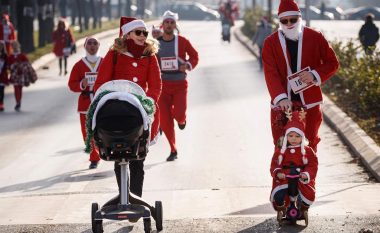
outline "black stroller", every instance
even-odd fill
[[[157,232],[163,230],[162,223],[162,205],[161,201],[156,201],[154,208],[142,199],[129,192],[129,161],[136,160],[141,160],[145,158],[147,154],[150,137],[149,129],[144,129],[143,119],[140,110],[132,104],[126,101],[115,99],[108,99],[100,108],[96,115],[96,126],[93,132],[95,142],[99,150],[101,159],[108,161],[118,161],[121,168],[120,197],[116,202],[111,200],[99,209],[98,203],[92,203],[91,217],[92,223],[92,229],[94,233],[99,233],[103,232],[103,227],[102,223],[103,219],[119,220],[128,220],[134,222],[141,218],[143,218],[145,232],[151,232],[151,216],[155,219]]]

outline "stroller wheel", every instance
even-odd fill
[[[99,207],[98,203],[92,203],[91,212],[91,217],[92,229],[93,233],[103,233],[103,231],[102,220],[95,220],[95,216],[97,211],[98,211]]]
[[[160,201],[156,201],[155,204],[156,220],[156,228],[158,232],[163,230],[163,215],[162,202]]]
[[[145,218],[143,219],[144,225],[144,232],[147,233],[151,233],[151,219],[149,218]]]

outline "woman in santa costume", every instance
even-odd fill
[[[75,42],[73,35],[65,20],[64,19],[60,19],[57,25],[57,29],[53,32],[52,37],[52,39],[54,44],[53,51],[55,55],[59,58],[59,68],[60,70],[59,75],[63,74],[62,73],[62,62],[63,60],[64,71],[64,75],[68,74],[67,73],[67,59],[70,54],[71,54],[72,48]]]
[[[295,106],[305,106],[308,117],[306,123],[305,136],[309,141],[312,148],[316,151],[320,138],[317,134],[322,121],[322,114],[320,106],[322,103],[322,94],[320,85],[330,78],[337,71],[339,64],[335,54],[327,41],[321,33],[303,25],[302,20],[301,13],[297,4],[294,0],[281,0],[278,12],[280,23],[279,30],[274,33],[267,38],[264,43],[262,54],[266,83],[271,97],[271,121],[273,140],[276,145],[280,136],[284,134],[283,126],[279,120],[282,111]],[[291,84],[286,77],[301,70],[308,67],[309,71],[303,71],[297,76],[299,77],[298,84],[307,85],[308,88],[295,94],[292,90]]]
[[[5,85],[6,87],[9,83],[8,66],[8,58],[4,42],[0,42],[0,112],[4,111],[4,99]]]
[[[285,127],[285,136],[284,136],[281,148],[277,148],[272,158],[270,170],[273,179],[270,200],[275,210],[278,211],[277,218],[280,222],[285,214],[290,201],[296,202],[301,215],[296,217],[307,219],[307,210],[313,203],[315,199],[315,180],[318,168],[318,160],[312,148],[306,145],[307,143],[304,132],[305,128],[305,124],[304,120],[306,114],[303,110],[299,112],[288,112],[289,120]],[[299,179],[296,183],[296,189],[291,189],[286,175],[299,175]]]
[[[86,138],[86,114],[94,95],[93,88],[94,83],[97,77],[98,73],[99,66],[103,58],[97,55],[100,44],[96,38],[92,37],[87,37],[85,41],[84,45],[86,52],[86,56],[77,62],[72,69],[68,83],[70,90],[74,92],[80,93],[78,100],[78,106],[77,110],[80,115],[80,120],[82,135],[84,141]],[[98,151],[94,145],[92,145],[92,150],[90,153],[90,162],[89,169],[97,168],[98,163],[100,159]]]
[[[188,84],[186,71],[191,71],[198,63],[198,53],[184,36],[174,34],[174,30],[176,30],[176,22],[178,19],[178,14],[168,11],[166,11],[163,16],[163,21],[162,25],[163,29],[163,36],[157,39],[160,43],[160,48],[158,54],[163,84],[162,94],[159,100],[161,123],[161,128],[168,140],[170,145],[171,151],[167,161],[172,161],[177,159],[177,150],[175,140],[174,119],[178,122],[179,129],[184,129],[186,125],[187,94]]]
[[[12,54],[12,49],[11,42],[16,40],[16,35],[14,27],[12,23],[10,22],[9,15],[5,14],[3,14],[2,17],[2,21],[0,25],[0,41],[4,42],[6,47],[7,53],[8,55]]]
[[[95,83],[94,88],[94,92],[103,84],[111,80],[127,80],[137,83],[146,93],[150,97],[157,103],[160,96],[162,85],[159,67],[156,56],[158,49],[158,44],[153,40],[147,40],[148,32],[144,21],[126,17],[121,17],[120,22],[120,29],[119,38],[116,39],[112,47],[105,56],[99,69],[98,77]],[[135,160],[129,162],[130,172],[130,191],[134,194],[141,197],[142,195],[144,175],[144,160]],[[154,121],[151,130],[151,140],[155,140],[158,132],[159,124],[159,112],[158,107],[154,116]],[[116,161],[114,169],[120,190],[120,166]]]

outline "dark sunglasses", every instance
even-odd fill
[[[148,36],[149,32],[144,30],[135,30],[133,31],[137,36],[141,36],[142,33],[146,38]]]
[[[98,45],[98,42],[95,41],[91,42],[93,41],[89,41],[85,44],[90,45]]]
[[[289,21],[291,24],[295,24],[298,20],[298,18],[291,18],[289,19],[281,19],[280,22],[285,25],[288,24]]]

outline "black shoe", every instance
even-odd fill
[[[89,164],[89,169],[96,169],[98,165],[98,161],[91,161],[90,166]]]
[[[18,105],[17,103],[14,109],[18,112],[20,111],[21,106],[22,105],[18,103]]]
[[[175,161],[173,160],[177,159],[177,151],[173,152],[172,151],[167,159],[167,161]]]
[[[68,73],[67,70],[65,70],[64,75],[66,75]]]
[[[186,120],[183,124],[180,124],[178,123],[179,130],[180,129],[182,130],[185,129],[186,125]]]

